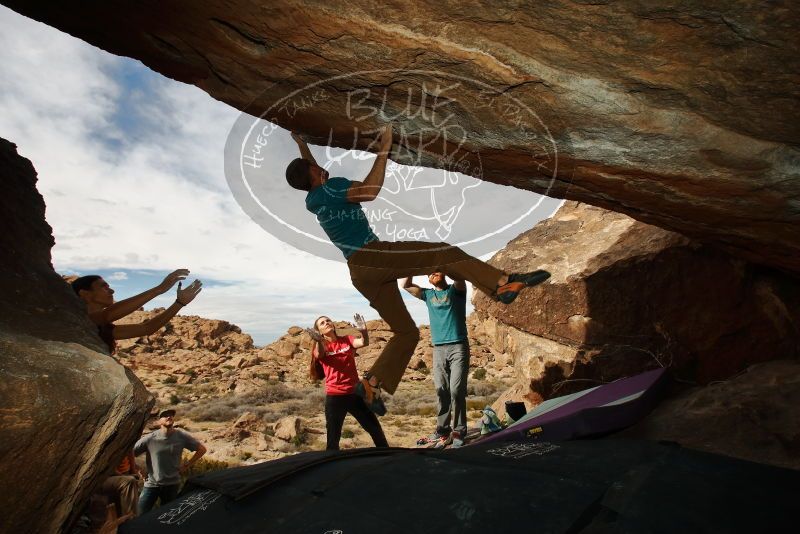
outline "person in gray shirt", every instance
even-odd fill
[[[186,432],[174,427],[175,410],[169,409],[161,412],[158,421],[160,428],[140,438],[134,446],[134,455],[139,455],[146,453],[147,476],[138,504],[138,515],[149,512],[153,507],[158,499],[162,505],[176,497],[180,488],[181,475],[194,465],[206,452],[206,448],[196,439]],[[189,461],[182,465],[182,453],[184,449],[196,452]]]

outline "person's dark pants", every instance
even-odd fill
[[[470,350],[468,341],[433,346],[433,379],[438,398],[437,435],[448,435],[451,431],[451,412],[453,424],[452,429],[459,433],[462,438],[467,432],[467,405],[466,401],[467,385],[470,357]]]
[[[338,450],[344,421],[347,414],[351,414],[361,426],[371,437],[376,447],[389,447],[386,438],[376,415],[368,409],[362,398],[354,394],[344,395],[326,395],[325,408],[327,439],[327,450]]]
[[[180,486],[180,484],[172,485],[152,487],[144,487],[139,497],[137,515],[141,515],[151,510],[158,499],[161,506],[177,497]]]

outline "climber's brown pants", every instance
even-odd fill
[[[388,324],[394,334],[370,370],[382,383],[382,388],[390,394],[394,393],[419,340],[419,330],[403,302],[397,280],[409,276],[425,275],[439,271],[454,279],[467,280],[480,290],[490,295],[495,291],[498,280],[504,275],[502,271],[468,255],[459,248],[443,243],[409,242],[388,242],[376,241],[366,245],[347,259],[353,285]]]

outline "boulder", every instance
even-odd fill
[[[31,163],[18,155],[12,143],[0,138],[0,180],[4,185],[0,199],[0,249],[4,257],[0,265],[0,350],[0,462],[5,468],[0,471],[0,509],[3,515],[3,530],[10,532],[60,532],[66,530],[81,510],[89,494],[111,467],[117,464],[139,436],[152,402],[140,381],[130,372],[111,358],[94,325],[88,319],[85,308],[68,285],[52,269],[49,252],[54,240],[44,217],[44,201],[35,188],[36,174]]]
[[[242,363],[241,368],[246,369],[254,367],[261,363],[261,358],[256,354],[248,353],[245,357]]]
[[[287,416],[280,419],[273,425],[274,437],[286,441],[290,441],[298,436],[302,428],[302,423],[300,418],[296,416]]]
[[[11,532],[57,532],[64,528],[81,508],[82,503],[92,489],[122,457],[138,438],[152,402],[145,388],[133,374],[108,356],[78,344],[44,340],[2,331],[0,335],[0,353],[2,357],[3,379],[0,383],[0,402],[3,422],[0,437],[0,461],[4,466],[25,465],[24,469],[4,470],[8,477],[0,481],[9,490],[3,492],[0,501],[4,507],[4,528]],[[41,514],[42,506],[47,506],[48,514]],[[14,486],[25,491],[13,491]]]
[[[253,428],[257,426],[260,422],[259,417],[255,414],[251,412],[245,412],[238,417],[233,426],[237,428]]]
[[[511,271],[549,270],[553,276],[545,283],[524,291],[512,305],[505,306],[476,291],[474,301],[482,344],[513,355],[516,374],[547,399],[659,366],[672,366],[681,379],[701,384],[729,377],[760,361],[799,357],[800,303],[797,280],[792,276],[746,262],[690,239],[603,209],[567,201],[554,216],[516,238],[490,260],[493,265]]]
[[[125,355],[134,356],[149,353],[154,361],[162,354],[181,350],[197,354],[208,355],[209,364],[224,354],[248,353],[253,347],[253,342],[250,336],[241,332],[239,327],[226,321],[204,318],[196,316],[178,316],[173,318],[164,328],[145,338],[119,341],[119,348]],[[137,311],[118,322],[122,323],[135,323],[145,321],[163,309],[156,308],[149,311]]]
[[[752,366],[738,376],[700,388],[692,388],[678,393],[662,403],[642,422],[616,436],[621,438],[675,441],[686,447],[757,462],[800,470],[800,360],[778,360]]]
[[[271,438],[267,437],[262,433],[258,433],[256,436],[256,450],[264,452],[270,450],[272,447],[272,442]]]
[[[428,368],[424,359],[417,356],[413,356],[409,362],[407,368],[414,370],[419,370],[423,369]]]
[[[523,402],[527,412],[545,400],[539,394],[532,390],[522,383],[517,383],[510,388],[503,392],[491,406],[497,414],[501,421],[506,413],[505,402]]]

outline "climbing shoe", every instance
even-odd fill
[[[548,279],[551,275],[548,271],[542,270],[537,270],[529,273],[513,273],[509,275],[508,280],[509,283],[518,282],[524,282],[528,288],[539,284]]]
[[[546,280],[550,277],[550,273],[543,270],[539,270],[529,273],[513,273],[509,275],[507,283],[497,288],[494,296],[496,300],[506,304],[511,304],[517,297],[522,290],[527,287],[531,287],[539,284]]]
[[[370,384],[369,377],[365,376],[356,384],[356,394],[363,399],[368,409],[379,416],[385,415],[387,411],[384,403],[381,397],[380,387],[375,385]]]

